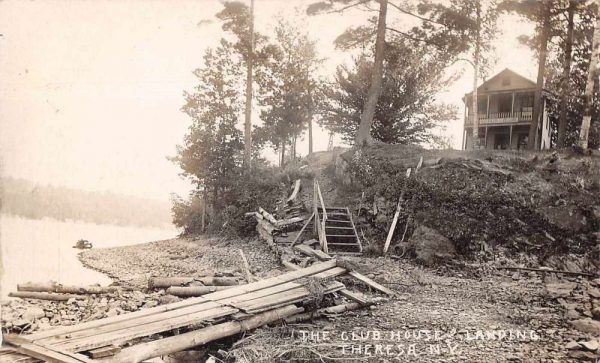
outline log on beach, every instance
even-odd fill
[[[37,292],[21,291],[13,292],[9,293],[8,297],[13,297],[25,299],[36,299],[40,300],[61,301],[67,301],[72,298],[79,299],[85,299],[85,296],[81,295],[69,294],[57,293]]]
[[[105,287],[101,286],[73,286],[63,285],[54,282],[38,283],[33,283],[30,282],[17,285],[17,291],[28,292],[52,292],[56,293],[79,294],[100,294],[113,293],[119,291],[121,287],[113,286],[109,286]]]
[[[239,285],[239,282],[237,278],[233,277],[221,277],[207,276],[209,277],[205,277],[197,279],[198,281],[207,286],[230,286]]]
[[[167,294],[169,294],[180,297],[195,297],[222,290],[227,289],[232,287],[230,286],[191,286],[187,287],[177,286],[172,286],[167,289]]]
[[[255,315],[243,321],[234,321],[213,325],[200,329],[182,334],[153,341],[139,344],[124,349],[119,353],[111,357],[98,360],[100,362],[124,362],[141,361],[155,357],[166,355],[194,347],[201,346],[210,342],[247,331],[268,324],[277,322],[282,320],[289,316],[302,313],[305,309],[291,305],[283,307]]]
[[[182,286],[187,285],[195,281],[194,277],[151,277],[148,281],[148,285],[150,289],[168,288],[172,286]]]

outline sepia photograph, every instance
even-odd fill
[[[0,362],[105,363],[438,362],[525,363],[600,362],[600,0],[0,0]]]

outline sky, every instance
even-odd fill
[[[108,191],[167,201],[171,192],[185,196],[192,186],[180,177],[178,167],[166,158],[174,154],[192,121],[179,110],[184,103],[183,90],[192,90],[196,81],[191,72],[199,66],[206,48],[216,45],[223,33],[214,15],[223,7],[218,0],[29,0],[2,0],[0,6],[0,175],[27,179],[43,185],[58,185],[93,191]],[[354,11],[343,15],[303,16],[300,21],[317,41],[321,55],[327,58],[324,72],[332,72],[336,65],[348,59],[348,54],[335,50],[333,40],[349,26],[363,23],[368,14]],[[532,27],[513,17],[502,17],[497,42],[497,62],[492,75],[507,67],[531,79],[535,79],[536,64],[531,51],[517,43],[516,36],[531,31]],[[460,106],[459,119],[451,123],[442,134],[451,137],[454,147],[460,147],[462,131],[462,96],[472,88],[472,71],[466,62],[458,62],[448,71],[463,71],[463,75],[449,89],[440,91],[439,100]],[[258,31],[269,34],[277,16],[290,17],[303,13],[310,0],[255,0],[255,22]],[[324,130],[315,132],[315,151],[326,149],[328,137]],[[390,21],[401,27],[411,27],[411,20],[390,11]],[[307,138],[298,147],[300,154],[307,154]]]

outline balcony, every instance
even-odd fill
[[[480,126],[495,125],[527,124],[531,122],[532,118],[532,111],[521,111],[519,112],[507,112],[484,114],[479,114],[478,120]],[[472,126],[473,122],[473,116],[471,113],[465,120],[465,126]]]

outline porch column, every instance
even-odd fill
[[[484,149],[487,149],[488,133],[488,126],[486,126],[485,129],[485,134],[484,145]],[[489,101],[489,94],[488,96],[488,103]]]
[[[512,95],[511,112],[511,117],[514,117],[514,105],[515,97],[515,93],[513,90]]]
[[[511,149],[512,147],[512,141],[513,129],[513,125],[509,125],[509,145],[508,149]],[[514,92],[513,94],[513,101],[514,99]]]
[[[489,110],[490,100],[490,96],[488,93],[487,98],[487,117],[489,120],[489,114],[490,116]],[[487,139],[487,134],[486,137]]]

